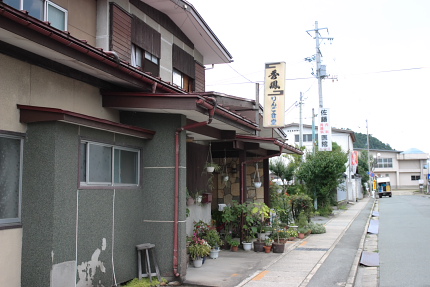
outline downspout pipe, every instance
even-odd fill
[[[179,277],[180,275],[178,271],[179,259],[179,238],[178,233],[179,229],[178,224],[179,226],[179,176],[180,154],[180,133],[185,130],[189,130],[195,128],[208,125],[212,122],[215,113],[216,105],[216,98],[207,98],[213,102],[213,106],[208,107],[209,117],[207,121],[195,123],[178,128],[175,133],[175,190],[174,213],[174,243],[173,266],[173,272],[175,277]]]

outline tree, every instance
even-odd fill
[[[290,162],[291,163],[286,163],[284,159],[281,157],[279,157],[269,161],[269,169],[284,182],[285,179],[287,182],[292,180],[294,175],[294,165]]]
[[[333,142],[331,152],[327,151],[316,151],[315,154],[311,153],[307,153],[306,160],[302,164],[296,175],[298,179],[304,182],[311,197],[317,198],[318,206],[323,208],[329,206],[335,202],[336,189],[343,179],[345,168],[348,158],[346,153],[342,151],[339,145]]]
[[[369,135],[369,149],[388,150],[393,150],[389,144],[382,143],[379,139],[376,138],[371,135]],[[356,140],[353,144],[354,148],[358,148],[367,149],[367,135],[365,134],[360,133],[356,132],[355,134]]]
[[[361,181],[363,189],[364,195],[366,191],[365,183],[369,181],[370,176],[369,175],[369,167],[368,154],[367,150],[362,150],[359,158],[357,170],[360,175],[362,179]]]

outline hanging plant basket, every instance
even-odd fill
[[[254,174],[254,184],[255,188],[260,188],[262,184],[262,182],[260,180],[259,170],[258,167],[258,163],[256,163],[256,165],[255,170],[256,170]]]
[[[213,173],[214,171],[218,171],[220,170],[220,166],[217,164],[213,162],[211,150],[211,142],[209,145],[209,150],[206,163],[205,166],[205,168],[208,173]]]

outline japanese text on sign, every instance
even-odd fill
[[[264,113],[263,116],[263,127],[283,127],[285,122],[284,118],[285,108],[285,100],[284,96],[285,82],[285,62],[280,62],[278,63],[266,63],[265,68],[266,68],[265,87]]]
[[[320,109],[319,119],[318,134],[318,149],[321,151],[331,151],[332,149],[331,129],[329,113],[329,109],[325,108],[321,108],[323,109]]]

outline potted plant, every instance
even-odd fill
[[[213,171],[218,171],[220,170],[220,166],[217,164],[213,162],[211,150],[211,143],[209,143],[209,149],[207,159],[205,166],[207,172],[210,173],[215,172]]]
[[[297,236],[298,238],[298,233],[296,229],[294,228],[290,228],[285,232],[287,232],[288,238],[288,240],[293,241]]]
[[[257,231],[257,227],[255,225],[256,220],[256,216],[254,216],[254,203],[245,203],[241,205],[240,205],[244,222],[243,226],[242,224],[242,228],[243,234],[242,232],[243,240],[242,245],[244,250],[249,252],[252,248],[252,240],[254,239],[254,235]]]
[[[193,261],[194,267],[198,268],[202,266],[203,262],[203,258],[209,255],[210,255],[211,248],[209,244],[203,239],[199,238],[195,236],[190,244],[188,248],[189,254]]]
[[[301,211],[298,217],[298,228],[299,238],[302,239],[309,233],[310,233],[309,222],[308,224],[308,219],[304,211]]]
[[[266,236],[265,227],[258,229],[258,240],[257,240],[253,242],[254,246],[254,251],[256,252],[260,252],[264,251],[264,242],[267,237]]]
[[[298,238],[300,239],[304,239],[307,234],[309,230],[309,228],[305,226],[303,227],[299,227],[298,230]]]
[[[256,170],[254,174],[254,184],[255,188],[260,188],[262,184],[260,178],[258,166],[258,163],[256,163],[256,167],[255,168]]]
[[[220,170],[221,167],[218,164],[211,161],[210,162],[206,162],[205,166],[206,170],[208,173],[212,173]]]
[[[218,232],[215,228],[211,228],[206,234],[204,237],[203,237],[211,247],[210,258],[214,259],[218,258],[220,249],[221,248],[218,247],[222,245],[222,241]]]
[[[186,192],[187,206],[190,206],[194,204],[195,202],[194,198],[191,196],[188,189],[186,189]]]
[[[283,253],[285,248],[285,243],[281,242],[280,239],[280,231],[282,231],[282,229],[280,226],[279,216],[278,215],[274,217],[272,225],[273,227],[273,234],[272,234],[276,239],[276,241],[272,243],[272,248],[274,253]]]
[[[253,203],[251,207],[251,213],[254,218],[254,225],[256,225],[256,230],[258,233],[258,240],[254,242],[254,251],[259,252],[264,250],[264,240],[266,239],[269,232],[267,231],[271,230],[271,226],[266,226],[266,222],[269,218],[270,212],[270,208],[264,203]]]
[[[234,201],[229,205],[225,206],[222,212],[221,216],[221,220],[225,225],[225,234],[231,237],[233,233],[237,233],[240,223],[240,221],[242,213],[242,206],[235,201]]]
[[[232,252],[236,252],[238,251],[238,247],[240,244],[241,243],[237,240],[232,239],[229,243],[231,246],[231,250]]]
[[[270,253],[272,248],[273,240],[271,238],[267,238],[264,242],[264,247],[265,253]]]

